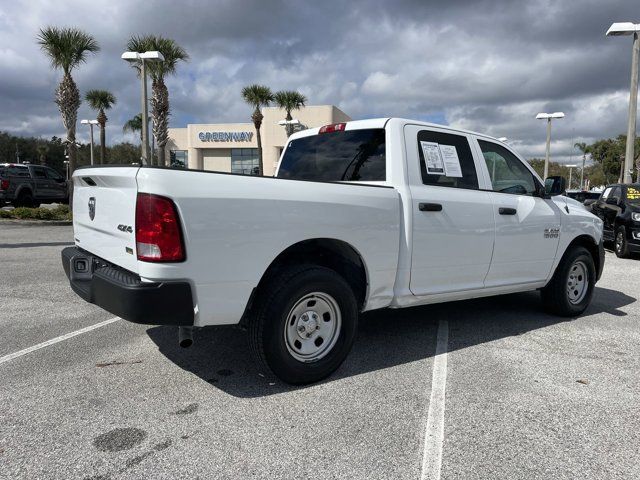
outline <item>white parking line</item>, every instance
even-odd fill
[[[421,480],[439,480],[441,472],[444,427],[445,395],[447,368],[448,330],[448,322],[440,319],[439,323],[433,369],[430,400],[425,431],[421,475]]]
[[[0,357],[0,364],[4,363],[32,352],[77,336],[113,323],[121,319],[119,317],[115,317],[108,320],[77,330],[41,343],[2,357]]]

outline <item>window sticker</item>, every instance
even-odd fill
[[[444,145],[440,144],[439,147],[443,161],[446,174],[446,176],[451,177],[463,177],[459,158],[458,156],[456,147],[452,145]]]
[[[630,200],[635,200],[640,199],[640,190],[637,189],[632,187],[628,187],[627,190],[627,198]]]
[[[446,175],[445,171],[444,164],[438,143],[432,142],[420,141],[421,146],[427,171],[427,174],[434,175]]]

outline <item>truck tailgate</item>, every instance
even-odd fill
[[[75,171],[73,178],[74,187],[73,208],[73,223],[75,243],[79,247],[95,255],[130,271],[138,273],[135,239],[135,215],[137,191],[136,177],[139,167],[102,167],[100,168],[85,168]]]

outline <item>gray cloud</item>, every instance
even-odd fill
[[[190,62],[179,66],[178,74],[168,80],[172,106],[172,126],[181,126],[189,122],[248,121],[250,110],[239,98],[242,86],[258,81],[275,89],[292,88],[304,92],[312,104],[333,103],[355,118],[396,116],[443,121],[452,125],[506,137],[526,156],[544,155],[545,125],[534,118],[538,111],[563,110],[567,117],[553,124],[553,155],[564,162],[572,157],[572,142],[614,136],[625,131],[631,44],[627,38],[605,38],[604,33],[612,21],[638,21],[636,7],[627,1],[455,1],[441,2],[412,0],[347,2],[335,1],[314,2],[241,0],[172,2],[68,1],[62,5],[43,0],[0,5],[0,130],[26,135],[51,136],[64,134],[52,96],[61,73],[53,71],[34,41],[39,28],[46,25],[75,26],[94,34],[103,49],[73,74],[81,90],[106,87],[118,97],[118,105],[109,113],[108,140],[135,139],[122,133],[122,124],[139,111],[139,84],[133,71],[119,57],[130,34],[160,32],[177,40],[191,54]],[[79,118],[95,116],[83,103]],[[78,126],[81,139],[86,140],[89,134]]]

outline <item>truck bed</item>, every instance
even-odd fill
[[[188,282],[191,286],[195,308],[194,326],[238,323],[252,292],[273,260],[288,248],[301,242],[314,239],[334,239],[350,245],[360,256],[366,266],[368,293],[364,310],[386,306],[391,300],[398,261],[401,209],[400,196],[394,188],[376,185],[304,181],[156,167],[101,167],[79,169],[74,176],[74,235],[77,247],[139,276],[142,282],[175,280]],[[135,236],[135,205],[138,192],[162,195],[174,201],[180,217],[187,258],[179,263],[152,263],[137,260]],[[94,218],[89,217],[93,208]]]

